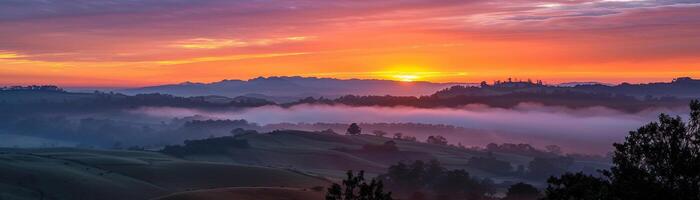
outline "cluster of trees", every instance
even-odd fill
[[[648,96],[659,97],[684,96],[698,97],[700,85],[700,80],[693,79],[688,77],[675,78],[671,83],[665,83],[661,82],[657,83],[637,84],[622,83],[618,85],[612,86],[594,83],[592,84],[581,84],[573,86],[562,86],[546,85],[539,81],[534,82],[530,80],[525,81],[508,79],[507,81],[495,81],[492,85],[482,82],[479,87],[473,86],[455,86],[435,93],[438,95],[471,95],[480,96],[507,93],[521,93],[530,92],[553,93],[560,93],[565,92],[601,95],[631,96],[638,97]]]
[[[493,183],[490,179],[482,179],[472,176],[464,170],[448,170],[441,165],[438,161],[433,160],[429,162],[417,161],[410,164],[400,163],[390,166],[386,174],[379,175],[378,179],[382,180],[390,191],[410,197],[409,199],[474,199],[481,199],[491,196],[495,191],[495,187]]]
[[[423,191],[413,191],[407,199],[412,200],[419,200],[438,199],[442,200],[457,199],[486,199],[493,200],[500,199],[489,195],[479,194],[479,187],[483,190],[494,190],[483,188],[493,185],[487,182],[488,186],[479,186],[478,180],[473,180],[467,173],[462,170],[445,171],[444,169],[428,169],[434,175],[433,179],[443,179],[442,182],[437,182],[435,189],[427,194]],[[334,183],[327,190],[325,200],[393,200],[393,192],[384,190],[384,182],[387,178],[386,175],[381,176],[368,182],[364,177],[363,170],[356,174],[349,170],[345,179],[340,184]],[[507,189],[506,196],[500,200],[539,200],[542,196],[541,191],[529,184],[520,182],[512,185]],[[411,175],[406,173],[398,175],[402,181],[406,181]],[[416,179],[411,179],[409,183],[403,184],[417,184],[422,180]],[[411,171],[415,177],[422,173],[425,174],[425,170],[421,171]],[[438,163],[434,167],[441,168]],[[431,178],[424,175],[424,178]],[[470,188],[477,186],[477,188]]]
[[[209,109],[227,107],[256,107],[268,105],[276,105],[275,103],[261,99],[246,97],[241,97],[224,100],[216,99],[216,97],[182,97],[165,94],[147,94],[127,95],[116,93],[108,93],[96,91],[93,93],[87,93],[67,92],[62,89],[55,86],[28,86],[26,87],[13,87],[0,89],[0,110],[6,113],[18,114],[37,113],[64,112],[72,113],[103,112],[119,111],[121,109],[126,109],[151,106],[154,107],[167,107],[196,108]]]
[[[692,101],[690,105],[691,112],[687,124],[679,117],[672,117],[665,114],[660,115],[659,121],[650,123],[630,133],[624,142],[614,144],[615,150],[613,154],[613,167],[609,170],[602,170],[602,177],[597,177],[580,173],[568,173],[558,177],[551,177],[548,181],[549,185],[545,191],[546,199],[556,200],[561,199],[579,199],[583,200],[604,199],[622,200],[629,199],[646,200],[644,199],[693,200],[700,199],[700,101]]]
[[[486,141],[486,134],[484,134],[478,130],[450,125],[442,124],[407,123],[358,123],[356,124],[364,130],[371,130],[372,135],[383,137],[392,137],[396,133],[401,133],[401,135],[405,135],[410,134],[414,135],[428,133],[440,133],[444,135],[457,135],[468,136],[474,139],[476,144],[484,143],[479,141]],[[327,130],[325,129],[342,130],[345,132],[349,125],[344,123],[305,123],[286,123],[268,124],[260,127],[260,129],[269,131],[276,130]]]
[[[49,85],[32,85],[28,86],[18,86],[0,87],[0,91],[36,91],[55,92],[65,92],[65,90],[57,86]]]
[[[529,144],[520,143],[520,144],[507,143],[499,144],[494,143],[490,143],[486,145],[484,150],[488,152],[494,152],[503,153],[514,154],[533,157],[548,157],[557,156],[562,153],[561,147],[554,145],[548,145],[546,151],[538,149],[534,147]]]
[[[448,141],[445,137],[438,135],[434,135],[436,136],[429,136],[426,141],[426,143],[430,144],[443,145],[448,145]],[[349,135],[360,135],[362,132],[362,128],[356,123],[352,123],[347,129],[346,134]],[[403,133],[397,132],[398,133],[394,133],[393,139],[399,140],[412,141],[417,141],[417,138],[413,136],[404,136]],[[374,130],[376,131],[372,131],[373,135],[381,137],[385,137],[389,133],[379,130]]]
[[[446,138],[442,136],[438,135],[436,136],[430,136],[426,139],[426,143],[430,144],[443,145],[448,145],[448,142]]]
[[[346,179],[342,181],[342,185],[335,183],[330,187],[328,188],[325,199],[328,200],[392,200],[392,192],[384,192],[384,187],[382,181],[373,179],[369,182],[364,178],[364,172],[360,171],[356,176],[352,171],[348,171]]]
[[[620,94],[581,92],[569,90],[539,91],[539,90],[512,92],[478,92],[476,96],[472,90],[482,90],[479,88],[471,88],[466,91],[454,87],[447,90],[441,91],[429,96],[422,96],[418,97],[410,96],[361,96],[351,95],[343,96],[333,100],[308,98],[305,100],[282,105],[286,107],[304,104],[339,105],[356,106],[377,106],[388,107],[405,106],[423,108],[456,108],[474,104],[486,105],[491,107],[502,108],[513,108],[523,103],[535,103],[547,106],[558,106],[570,108],[605,107],[626,112],[637,112],[656,107],[678,107],[688,102],[688,99],[683,99],[666,97],[662,98],[639,98]]]
[[[393,134],[393,139],[407,141],[411,141],[416,142],[417,140],[417,138],[413,136],[409,136],[402,134],[404,133],[398,132]]]
[[[504,175],[521,177],[533,180],[544,180],[551,176],[557,176],[566,173],[572,164],[573,166],[574,158],[562,156],[550,157],[536,157],[528,163],[527,167],[522,165],[519,165],[514,169],[510,162],[498,159],[491,155],[486,156],[477,156],[470,158],[467,164],[470,167],[498,175]]]
[[[543,195],[542,194],[540,190],[529,184],[524,183],[520,182],[510,186],[507,191],[505,197],[501,199],[504,200],[537,200],[541,199]],[[565,198],[563,199],[560,200],[570,200]]]

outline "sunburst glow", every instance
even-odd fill
[[[407,82],[412,82],[416,80],[421,78],[421,77],[417,75],[404,74],[400,74],[398,75],[394,75],[393,77],[400,81]]]

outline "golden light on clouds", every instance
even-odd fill
[[[171,45],[170,46],[178,48],[189,49],[208,49],[231,48],[249,47],[258,46],[267,46],[277,44],[293,42],[299,42],[308,40],[314,37],[306,36],[292,36],[290,37],[277,38],[273,38],[243,39],[233,39],[211,38],[195,38],[178,41]]]
[[[242,54],[222,56],[203,57],[199,57],[184,59],[179,59],[167,60],[155,61],[156,64],[163,65],[172,65],[185,64],[205,62],[229,61],[243,60],[246,59],[267,58],[289,56],[304,55],[310,53],[304,52],[293,52],[289,53],[279,53],[257,54]]]
[[[1,51],[0,52],[0,59],[14,59],[23,57],[23,56],[13,52]]]
[[[667,81],[679,76],[700,76],[699,36],[700,3],[685,1],[600,0],[582,1],[520,1],[508,2],[412,0],[404,1],[272,1],[268,2],[250,1],[187,1],[186,6],[179,1],[93,1],[96,11],[88,16],[68,1],[42,1],[38,3],[16,4],[0,1],[0,5],[8,4],[13,11],[5,14],[0,26],[0,85],[24,85],[29,84],[137,86],[188,81],[211,82],[227,79],[248,79],[260,76],[311,76],[345,79],[383,79],[407,81],[454,82],[492,81],[510,77],[540,79],[547,82],[596,81],[616,83],[624,82]],[[132,13],[134,6],[143,9]],[[57,12],[49,15],[44,10]],[[40,3],[45,9],[36,9]]]
[[[226,47],[241,47],[249,45],[247,42],[243,42],[238,40],[230,39],[222,39],[200,38],[193,38],[195,39],[190,39],[182,41],[176,42],[173,46],[181,48],[190,49],[216,49]]]

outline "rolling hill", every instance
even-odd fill
[[[57,148],[53,149],[2,149],[0,155],[0,187],[3,192],[0,196],[3,199],[103,199],[107,200],[138,199],[148,199],[183,191],[228,187],[291,187],[308,188],[329,185],[327,180],[284,169],[223,163],[202,162],[182,160],[154,152]]]

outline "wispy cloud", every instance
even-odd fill
[[[226,48],[247,47],[262,46],[266,46],[283,43],[305,41],[314,38],[307,36],[292,36],[288,37],[280,38],[258,39],[245,40],[237,39],[227,39],[205,38],[196,38],[178,41],[174,42],[171,46],[179,48],[192,49],[213,49]]]
[[[546,1],[524,0],[473,0],[398,0],[394,1],[318,0],[203,0],[199,1],[181,0],[143,1],[135,0],[0,0],[0,45],[2,62],[48,62],[32,67],[38,74],[47,66],[69,63],[91,68],[106,65],[120,65],[125,69],[138,69],[226,60],[225,65],[257,71],[262,67],[280,67],[275,69],[289,75],[354,71],[385,71],[388,66],[413,63],[431,66],[430,71],[468,71],[476,75],[490,71],[504,71],[499,76],[537,70],[555,72],[562,70],[575,71],[588,70],[598,72],[614,69],[611,65],[623,63],[632,68],[630,63],[650,65],[642,68],[648,72],[670,67],[677,71],[688,71],[700,63],[697,52],[700,47],[700,0],[550,0]],[[251,62],[259,58],[271,58],[258,62]]]
[[[302,55],[311,54],[307,52],[294,52],[292,53],[277,53],[255,54],[232,55],[226,56],[202,57],[198,57],[186,59],[167,60],[155,61],[155,63],[162,65],[172,65],[193,63],[204,62],[228,61],[241,60],[248,59],[267,58]]]

